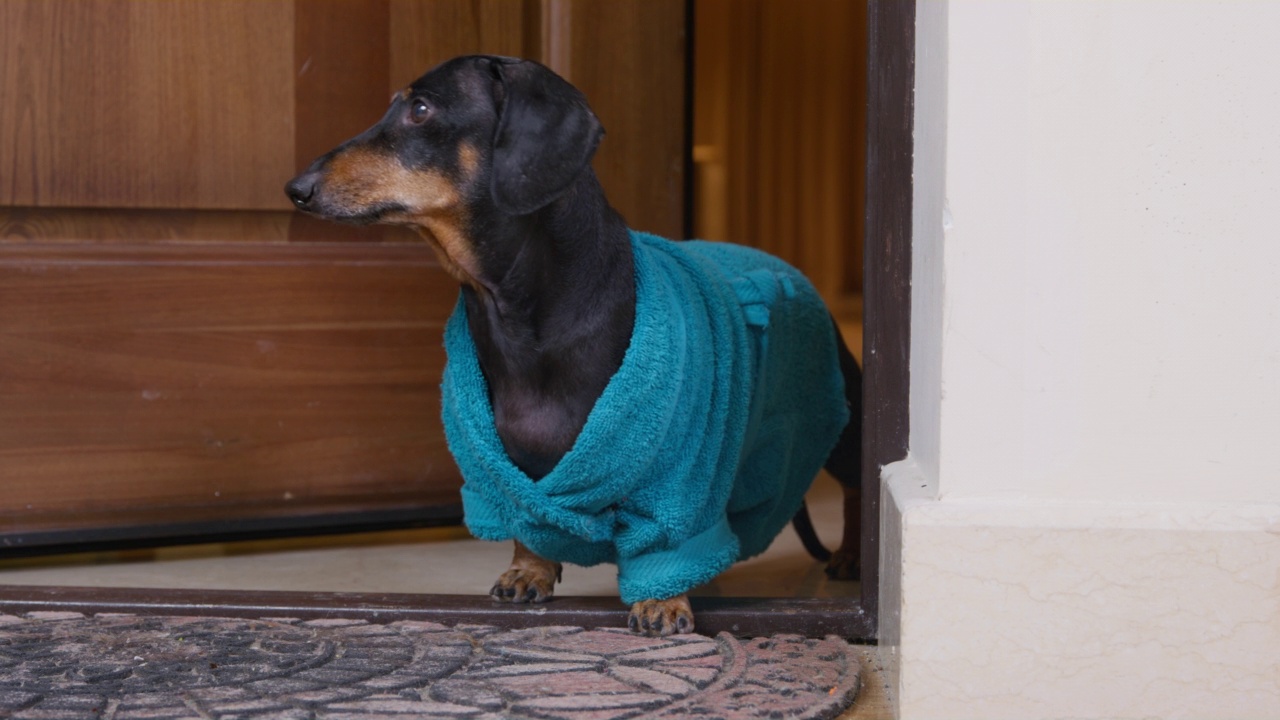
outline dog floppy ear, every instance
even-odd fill
[[[491,194],[499,210],[517,215],[528,214],[550,203],[566,190],[588,165],[603,135],[603,128],[581,92],[547,68],[532,61],[511,61],[503,59],[493,62],[493,71],[498,81],[495,93],[499,117],[493,142]]]

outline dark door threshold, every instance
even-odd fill
[[[409,620],[430,621],[446,624],[479,624],[510,628],[555,625],[590,627],[626,627],[627,609],[616,597],[559,597],[539,606],[498,603],[482,596],[373,593],[106,588],[0,585],[0,613],[65,612],[255,618],[285,617],[307,619],[330,618],[360,619],[381,623]],[[817,638],[833,635],[855,641],[873,641],[872,622],[854,599],[792,598],[742,598],[692,597],[698,633],[709,635],[725,632],[744,637],[768,636],[781,633]]]

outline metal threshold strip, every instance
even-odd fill
[[[409,594],[69,587],[0,585],[0,613],[15,615],[37,612],[119,613],[145,615],[257,618],[287,617],[305,619],[336,618],[359,619],[382,623],[404,620],[431,621],[449,625],[480,624],[509,628],[556,625],[590,627],[626,627],[627,609],[616,597],[558,597],[540,606],[501,604],[482,596]],[[818,638],[833,635],[856,641],[869,641],[873,636],[873,622],[851,598],[745,598],[693,597],[692,601],[699,633],[711,636],[724,631],[740,637],[792,634]]]

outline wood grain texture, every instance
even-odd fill
[[[473,2],[459,2],[455,0],[390,0],[390,83],[387,91],[399,90],[436,65],[455,56],[471,54],[493,54],[537,59],[540,21],[539,6],[537,0],[477,0]]]
[[[296,23],[293,47],[293,68],[297,78],[294,99],[297,117],[295,170],[302,171],[317,157],[376,123],[386,110],[390,96],[387,79],[389,63],[388,38],[390,19],[389,0],[294,0]],[[283,183],[276,191],[282,193]]]
[[[68,2],[9,0],[0,4],[0,83],[6,98],[0,109],[0,205],[160,208],[288,209],[280,187],[293,171],[293,79],[290,37],[294,25],[290,1],[224,0],[214,3],[133,2],[126,0],[76,0]]]
[[[632,227],[674,238],[685,236],[684,195],[687,126],[686,81],[686,17],[684,0],[617,0],[609,2],[563,0],[550,6],[569,18],[553,13],[543,19],[560,27],[554,41],[569,44],[567,54],[562,47],[543,47],[544,56],[568,63],[568,67],[553,67],[584,92],[607,131],[593,164],[612,203]]]
[[[175,242],[278,243],[289,242],[344,241],[422,243],[421,237],[406,228],[388,226],[354,227],[325,223],[326,228],[316,231],[298,221],[305,216],[295,211],[170,210],[150,209],[0,207],[0,244],[38,241],[70,244]]]
[[[833,307],[861,291],[863,218],[865,189],[866,11],[865,0],[815,0],[798,4],[763,0],[699,0],[696,14],[695,133],[699,172],[696,226],[701,236],[753,245],[786,259],[806,273]]]
[[[296,28],[293,39],[293,66],[296,79],[292,105],[297,121],[293,142],[295,162],[292,171],[302,172],[315,159],[377,122],[386,110],[390,93],[386,92],[389,55],[387,39],[390,22],[389,0],[293,0]],[[382,239],[386,233],[383,227],[342,225],[296,213],[292,216],[289,231],[290,240],[311,242],[374,241]],[[283,179],[274,192],[283,197]]]
[[[80,243],[197,242],[283,242],[288,240],[290,223],[295,211],[212,211],[88,208],[66,208],[0,207],[0,243],[41,242]]]
[[[443,363],[440,308],[449,307],[457,291],[423,247],[243,246],[214,244],[196,247],[17,245],[0,248],[0,477],[0,533],[219,517],[227,519],[454,502],[460,481],[443,445],[437,389]]]

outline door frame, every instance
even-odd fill
[[[864,263],[864,341],[862,509],[863,515],[861,555],[862,583],[859,611],[866,624],[863,637],[874,638],[878,627],[880,575],[881,468],[906,457],[909,443],[909,400],[911,317],[914,80],[916,0],[868,0],[868,91],[866,225]]]

